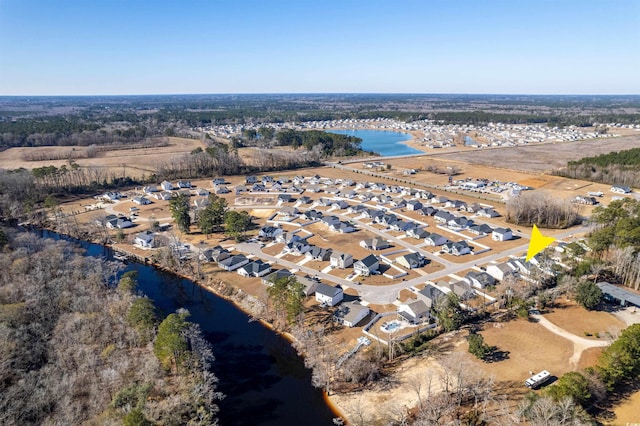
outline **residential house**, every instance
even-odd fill
[[[479,272],[475,271],[470,271],[464,276],[463,280],[472,286],[482,289],[486,288],[488,286],[492,286],[496,284],[495,278],[484,271]]]
[[[318,193],[322,191],[322,189],[319,185],[315,184],[313,185],[308,185],[306,189],[307,192],[314,193]]]
[[[411,324],[416,325],[428,321],[430,314],[429,305],[428,307],[424,300],[415,300],[415,301],[403,303],[398,306],[398,315],[407,321]]]
[[[364,217],[372,220],[376,223],[380,223],[378,218],[382,217],[385,213],[380,210],[371,208],[370,209],[364,210],[362,213]]]
[[[143,192],[148,195],[159,191],[155,185],[150,185],[148,186],[143,187]]]
[[[353,214],[363,214],[367,209],[367,207],[363,204],[356,204],[358,205],[353,205],[349,207],[348,206],[347,212]]]
[[[246,264],[242,266],[237,270],[240,275],[247,277],[261,277],[270,273],[271,271],[271,267],[269,264],[262,261],[258,259],[252,262]]]
[[[226,258],[222,260],[218,261],[218,265],[223,269],[227,271],[233,271],[245,265],[251,261],[242,254],[238,254]]]
[[[321,219],[323,217],[323,213],[320,211],[313,209],[303,212],[301,215],[302,218],[307,221],[313,221]]]
[[[435,233],[431,233],[428,237],[425,238],[425,244],[429,246],[441,246],[445,244],[449,243],[449,240],[445,237]]]
[[[486,272],[497,280],[501,281],[510,276],[517,276],[519,269],[516,263],[512,261],[502,262],[504,263],[495,264],[491,264],[486,267]]]
[[[197,198],[195,199],[194,199],[193,203],[197,210],[198,209],[203,209],[210,205],[211,203],[208,198]]]
[[[465,240],[457,242],[451,242],[444,244],[442,250],[443,252],[457,256],[459,256],[471,253],[471,248]]]
[[[340,252],[333,250],[330,256],[330,266],[334,268],[345,269],[353,265],[353,258],[351,254]]]
[[[330,198],[322,197],[317,201],[317,205],[320,206],[330,206],[333,204],[334,200]]]
[[[499,213],[492,208],[483,208],[481,209],[476,211],[476,215],[482,217],[493,218],[498,217],[501,215]]]
[[[416,294],[419,300],[423,300],[427,306],[427,307],[431,308],[436,301],[441,297],[445,295],[445,292],[434,285],[428,284],[421,290]]]
[[[379,259],[374,255],[372,254],[354,263],[353,268],[354,266],[354,271],[358,273],[363,276],[368,276],[378,271],[379,265]]]
[[[282,216],[284,220],[291,220],[297,218],[299,214],[299,212],[297,208],[292,206],[285,206],[280,208],[278,212],[278,214]]]
[[[406,235],[411,238],[418,239],[420,240],[425,238],[431,234],[424,229],[419,227],[415,227],[406,231]]]
[[[512,231],[510,228],[497,228],[492,231],[492,240],[497,241],[505,241],[509,240],[513,238]]]
[[[306,196],[303,196],[297,199],[296,205],[305,205],[310,204],[312,203],[312,199],[310,197]]]
[[[355,229],[350,223],[342,221],[338,221],[331,224],[329,227],[331,231],[342,233],[350,233],[355,231]]]
[[[449,212],[448,211],[440,210],[433,216],[435,221],[442,223],[447,223],[451,220],[455,218],[455,216]]]
[[[336,321],[348,327],[353,327],[355,326],[369,315],[370,309],[366,306],[361,305],[358,301],[353,301],[351,302],[343,303],[337,310],[334,314],[334,317]]]
[[[132,199],[132,202],[139,205],[148,205],[152,203],[149,199],[143,196],[137,196]]]
[[[250,191],[253,192],[267,192],[267,190],[265,186],[264,185],[259,183],[254,183],[256,184],[253,184]]]
[[[322,304],[330,306],[334,306],[342,301],[344,296],[344,293],[342,288],[338,286],[332,286],[322,283],[318,283],[315,290],[315,297],[318,302]]]
[[[110,229],[124,229],[128,228],[133,227],[133,224],[130,219],[127,218],[123,216],[118,216],[120,217],[113,218],[107,221],[106,223],[106,227]]]
[[[133,244],[140,247],[145,248],[154,248],[154,233],[149,230],[138,233],[134,239]]]
[[[181,180],[177,182],[178,188],[182,189],[191,188],[192,186],[191,181]]]
[[[433,204],[445,204],[449,199],[448,197],[444,196],[440,195],[442,196],[435,196],[429,200]]]
[[[404,267],[408,269],[413,269],[421,267],[427,264],[427,259],[419,253],[415,252],[414,253],[410,253],[400,256],[395,259],[395,262]]]
[[[339,201],[335,201],[331,206],[338,209],[346,209],[349,207],[349,203],[343,200],[337,200]]]
[[[477,224],[470,226],[468,230],[472,233],[478,235],[486,235],[492,232],[493,228],[490,226],[486,224]]]
[[[266,186],[267,184],[272,183],[275,181],[273,177],[271,176],[263,176],[261,180],[262,184]]]
[[[230,252],[222,247],[220,246],[214,246],[216,247],[206,249],[201,252],[199,256],[200,260],[210,262],[217,262],[225,258],[230,257]]]
[[[469,213],[474,213],[482,209],[483,208],[480,204],[476,203],[471,203],[473,204],[468,204],[464,210],[465,211]]]
[[[275,239],[276,237],[284,232],[282,228],[278,227],[270,226],[266,225],[268,226],[263,226],[259,231],[258,237],[262,238],[269,239]]]
[[[215,194],[217,195],[221,195],[226,194],[231,192],[226,185],[220,184],[222,185],[217,185],[214,189]],[[236,186],[236,194],[238,188]]]
[[[445,202],[445,207],[449,208],[453,208],[459,210],[466,209],[467,203],[464,202],[459,200],[447,200],[449,201]]]
[[[448,221],[447,224],[448,227],[453,230],[461,230],[466,229],[470,224],[474,223],[468,219],[464,216],[459,216],[461,217],[455,217]]]
[[[236,185],[234,189],[235,189],[235,194],[238,195],[248,191],[248,190],[247,186],[243,185]]]
[[[195,192],[197,196],[206,197],[207,197],[210,195],[210,191],[204,188],[197,188]]]
[[[467,281],[462,280],[450,283],[449,284],[449,289],[455,294],[463,301],[468,300],[477,296]]]
[[[212,180],[212,185],[214,186],[226,183],[225,178],[221,177],[217,177]]]
[[[312,260],[319,261],[328,261],[332,252],[332,249],[326,249],[318,246],[312,245],[309,250],[305,253],[305,257],[306,257]]]
[[[163,190],[166,191],[170,191],[174,189],[174,188],[171,182],[165,181],[163,181],[160,185]]]
[[[262,277],[262,283],[269,286],[273,285],[273,283],[279,279],[280,279],[294,275],[289,270],[285,269],[281,269],[272,272]]]
[[[299,241],[294,241],[287,243],[283,248],[281,252],[291,254],[295,256],[301,256],[307,252],[311,249],[311,245],[305,240],[297,240]]]
[[[612,192],[620,194],[624,194],[631,193],[632,191],[630,187],[621,185],[613,185],[610,190]]]
[[[276,242],[279,243],[283,243],[288,244],[288,243],[301,240],[301,238],[297,233],[292,231],[287,231],[289,232],[284,232],[276,235]]]
[[[303,291],[306,297],[314,294],[320,281],[307,275],[303,276],[297,275],[295,277],[298,282],[303,285]]]
[[[171,192],[167,191],[156,192],[155,195],[156,199],[164,201],[168,201],[172,199],[173,195]]]
[[[436,208],[431,206],[423,206],[422,208],[418,210],[418,214],[422,215],[423,216],[433,216],[440,211]]]
[[[390,247],[389,242],[381,237],[378,236],[373,238],[360,241],[360,246],[367,249],[374,250],[382,250]]]
[[[340,219],[336,216],[333,215],[329,216],[323,216],[320,218],[320,222],[327,226],[331,226],[331,225],[340,221]]]
[[[401,198],[397,197],[399,198],[392,198],[390,202],[391,206],[400,208],[405,207],[407,203],[405,199]]]
[[[406,206],[407,210],[413,211],[417,211],[423,208],[423,206],[421,202],[417,200],[409,200],[408,202],[407,200]]]

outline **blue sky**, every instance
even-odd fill
[[[613,94],[640,94],[640,0],[429,0],[415,1],[285,0],[227,1],[185,0],[0,0],[0,95],[76,95],[210,93],[320,93],[325,92],[430,93]]]

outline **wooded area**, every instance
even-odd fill
[[[632,149],[604,154],[593,157],[586,157],[579,160],[569,162],[566,167],[558,171],[557,174],[563,176],[573,178],[618,185],[633,186],[640,186],[640,148]]]
[[[119,268],[117,264],[82,255],[70,243],[41,239],[32,234],[11,232],[9,238],[0,247],[0,346],[0,423],[8,425],[41,424],[165,424],[213,424],[216,420],[216,401],[223,396],[215,391],[217,379],[209,370],[213,359],[210,348],[196,325],[187,322],[188,312],[182,311],[162,319],[149,300],[135,294],[135,276],[125,275],[116,288],[114,281]]]

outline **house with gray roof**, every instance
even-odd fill
[[[600,282],[596,284],[602,292],[605,300],[616,303],[622,306],[627,306],[631,305],[636,307],[640,307],[640,294],[634,292],[629,289],[611,284],[607,282]]]
[[[419,253],[415,252],[399,256],[395,259],[395,262],[404,267],[408,269],[412,269],[421,267],[427,264],[427,259]]]
[[[353,264],[353,258],[351,254],[340,252],[333,250],[330,256],[330,265],[334,268],[345,269],[349,267]]]
[[[342,301],[344,296],[344,293],[342,288],[338,286],[331,286],[324,283],[318,283],[315,290],[315,297],[318,302],[330,306],[334,306]]]
[[[381,237],[377,236],[371,239],[367,239],[360,241],[360,246],[367,249],[374,250],[382,250],[390,247],[389,242]]]
[[[415,325],[424,322],[428,321],[430,314],[430,310],[424,300],[414,300],[416,301],[408,302],[404,303],[398,306],[398,315],[410,323]]]
[[[371,311],[368,307],[362,305],[356,301],[342,303],[334,314],[334,319],[345,326],[350,327],[354,327],[368,316]]]
[[[462,279],[470,285],[478,288],[483,289],[489,286],[495,285],[496,282],[494,277],[484,271],[479,272],[475,271],[471,271],[464,275],[466,276]]]
[[[353,268],[354,266],[354,271],[358,273],[363,276],[368,276],[378,271],[379,265],[379,259],[374,255],[372,254],[354,263]]]

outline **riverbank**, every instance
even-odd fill
[[[262,328],[270,331],[274,335],[284,339],[290,348],[296,353],[298,358],[303,359],[305,354],[299,353],[293,344],[295,340],[291,334],[277,330],[271,323],[263,318],[264,303],[256,297],[237,287],[231,283],[224,280],[208,277],[200,279],[190,272],[173,270],[162,265],[155,261],[152,256],[146,256],[141,262],[139,257],[135,257],[130,262],[142,268],[150,267],[159,272],[167,274],[178,279],[188,280],[194,285],[202,289],[207,293],[227,302],[248,317],[250,322],[259,323]],[[53,227],[42,227],[33,229],[56,234],[77,242],[101,247],[114,253],[122,249],[113,244],[105,244],[86,234],[81,238],[60,232]],[[325,405],[332,414],[333,418],[341,418],[346,424],[350,424],[343,410],[327,397],[327,392],[322,392],[321,398]],[[110,253],[106,250],[102,255]]]

